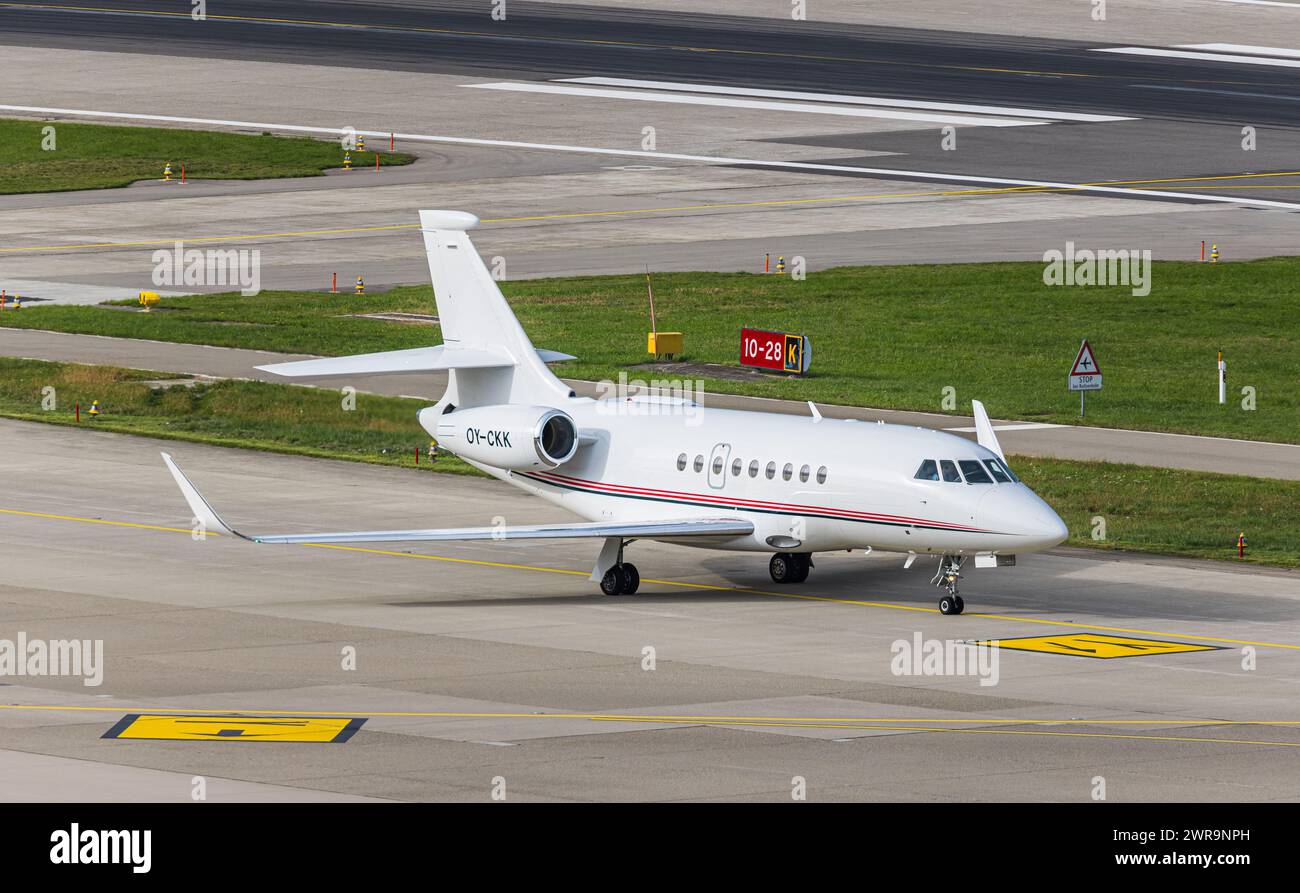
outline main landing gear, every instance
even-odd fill
[[[629,540],[618,544],[617,561],[604,574],[600,582],[601,591],[607,596],[630,595],[635,593],[639,587],[640,581],[639,573],[635,565],[623,562],[623,547],[633,541]]]
[[[957,594],[957,581],[961,578],[960,569],[964,560],[961,556],[945,555],[941,558],[938,570],[931,583],[945,589],[947,593],[939,600],[939,612],[944,615],[958,615],[964,612],[964,600]]]
[[[632,563],[620,563],[609,569],[601,579],[600,586],[603,593],[608,596],[627,595],[635,594],[639,586],[640,578],[637,568]]]
[[[772,556],[769,565],[769,571],[773,581],[779,584],[804,582],[807,578],[810,570],[813,566],[811,553],[777,553]]]

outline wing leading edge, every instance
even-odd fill
[[[750,535],[754,528],[751,522],[739,518],[695,519],[615,523],[597,522],[489,527],[364,531],[282,535],[246,535],[235,530],[222,519],[167,453],[161,453],[163,460],[175,480],[194,515],[207,530],[262,544],[334,544],[375,542],[587,538],[610,538],[725,537]]]

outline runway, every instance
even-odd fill
[[[422,259],[400,228],[416,206],[462,207],[488,220],[512,277],[657,269],[756,269],[764,252],[803,256],[812,271],[839,264],[1035,259],[1067,242],[1151,249],[1156,259],[1194,259],[1202,239],[1219,244],[1227,260],[1292,253],[1300,242],[1298,68],[1288,66],[1285,26],[1270,41],[1260,29],[1284,10],[1215,17],[1193,2],[1169,34],[1253,48],[1227,63],[1210,51],[1170,49],[1160,58],[1101,51],[1162,41],[1150,24],[1075,29],[1079,39],[991,35],[960,27],[957,15],[935,13],[930,30],[863,24],[839,5],[822,12],[847,21],[784,22],[755,15],[691,15],[669,2],[638,10],[512,2],[506,21],[494,23],[480,4],[284,3],[272,18],[256,3],[236,3],[198,24],[184,4],[109,3],[96,10],[0,5],[0,40],[10,61],[6,105],[49,110],[28,116],[105,121],[101,113],[247,122],[325,132],[345,126],[424,137],[397,145],[422,157],[412,168],[293,181],[190,184],[183,193],[153,184],[89,194],[0,197],[0,256],[10,277],[45,282],[56,264],[60,282],[139,287],[153,247],[183,240],[261,248],[267,287],[316,287],[343,259],[377,285],[422,280]],[[1026,190],[1025,181],[1068,185]],[[958,124],[949,144],[944,122]]]
[[[0,505],[0,638],[103,640],[103,685],[68,677],[9,677],[0,689],[0,798],[189,801],[195,775],[207,779],[209,801],[357,798],[486,802],[503,785],[509,800],[789,800],[796,776],[805,780],[809,800],[1089,800],[1100,776],[1111,800],[1264,801],[1300,798],[1295,681],[1300,664],[1300,583],[1293,574],[1210,563],[1057,550],[996,571],[971,571],[964,585],[968,614],[940,618],[926,567],[903,571],[901,556],[825,555],[802,587],[776,588],[759,558],[638,543],[629,548],[645,580],[638,596],[606,599],[586,580],[595,544],[465,544],[431,550],[276,547],[191,538],[189,514],[156,454],[168,448],[230,522],[252,531],[421,523],[453,525],[555,521],[566,515],[497,483],[323,460],[310,460],[3,421],[0,446],[7,465]],[[224,716],[232,728],[273,717],[341,717],[365,721],[345,743],[235,741],[239,728],[210,740],[103,737],[141,713]],[[996,685],[970,675],[901,675],[891,663],[897,644],[916,637],[1002,641]],[[1112,636],[1139,656],[1106,659],[1010,649],[1019,637],[1046,637],[1085,647]]]

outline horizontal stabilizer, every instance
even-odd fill
[[[586,522],[559,524],[339,532],[281,535],[247,535],[234,530],[212,508],[166,452],[162,457],[194,515],[208,531],[266,544],[334,544],[376,542],[448,541],[527,539],[590,538],[621,537],[625,538],[730,537],[750,535],[754,528],[751,522],[736,518],[692,518],[673,520],[634,522]]]
[[[504,350],[496,348],[470,348],[444,345],[348,356],[296,361],[258,366],[258,370],[285,377],[325,377],[399,373],[413,373],[476,368],[504,368],[516,365],[514,359]],[[575,359],[572,355],[538,349],[538,356],[545,362],[552,362]]]

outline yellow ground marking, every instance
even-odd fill
[[[520,39],[542,42],[713,53],[728,55],[881,65],[912,68],[1111,80],[1120,76],[1085,73],[968,66],[817,54],[699,46],[638,41],[538,35],[515,35]],[[404,25],[374,24],[316,20],[214,14],[208,13],[207,20],[324,27],[349,30],[390,32],[475,37],[500,37],[498,32]],[[106,12],[175,18],[191,18],[191,11],[169,11],[145,9],[111,9],[89,6],[29,3],[0,3],[0,7],[75,12]],[[1181,83],[1209,83],[1218,84],[1251,83],[1231,81],[1201,81],[1160,77],[1124,76],[1123,80],[1166,81]]]
[[[976,644],[1015,650],[1057,654],[1098,659],[1111,659],[1138,656],[1212,650],[1216,650],[1217,646],[1180,642],[1122,637],[1092,633],[1068,633],[1055,635],[982,641]]]
[[[1300,747],[1300,742],[1272,741],[1108,732],[1088,732],[995,728],[962,728],[953,726],[1046,725],[1126,726],[1253,726],[1300,727],[1300,720],[1094,719],[797,717],[655,715],[628,714],[413,711],[362,711],[370,717],[391,718],[494,719],[578,719],[598,722],[784,728],[821,728],[825,729],[1017,735],[1285,747]],[[159,740],[285,740],[344,741],[359,729],[362,721],[352,714],[327,711],[241,710],[236,715],[194,714],[181,708],[153,708],[148,714],[128,714],[103,736]],[[63,712],[121,713],[121,707],[93,706],[0,704],[0,709]],[[312,726],[281,725],[292,718],[311,719]],[[306,735],[309,727],[317,737],[293,737],[299,732]],[[265,721],[278,723],[268,729]],[[223,730],[240,733],[222,735]]]
[[[1109,633],[1118,633],[1300,651],[1300,645],[1246,640],[1215,636],[1174,633],[1136,628],[1116,627],[1070,621],[975,612],[962,615],[970,618],[1083,629]],[[736,586],[643,578],[643,582],[683,589],[723,592],[864,607],[937,614],[937,608],[903,604],[894,602],[853,599],[789,592],[773,591]],[[307,544],[301,546],[408,559],[428,560],[476,566],[587,577],[589,572],[570,569],[510,563],[334,544]],[[0,508],[0,514],[64,521],[192,534],[190,529]],[[219,535],[208,531],[207,536]]]
[[[191,529],[118,521],[107,520],[10,509],[0,509],[0,514],[29,517],[53,520],[60,520],[91,524],[173,532],[193,533]]]
[[[290,716],[260,716],[256,717],[216,716],[209,714],[128,714],[104,734],[103,738],[154,740],[257,741],[340,743],[347,741],[360,727],[364,719],[350,718]]]
[[[482,223],[518,223],[584,219],[730,209],[784,207],[828,203],[863,202],[907,198],[964,197],[1016,194],[1043,194],[1076,192],[1082,187],[1115,186],[1135,186],[1177,183],[1198,183],[1214,181],[1300,176],[1300,170],[1246,174],[1130,180],[1097,181],[1059,187],[1033,185],[815,197],[805,198],[725,202],[629,209],[576,212],[523,216],[482,218]],[[199,237],[0,248],[0,253],[45,252],[170,246],[179,241],[189,244],[304,238],[335,235],[351,235],[419,229],[418,223],[397,224]],[[1295,189],[1297,185],[1270,185],[1258,186],[1257,185],[1167,186],[1167,190],[1217,189]]]
[[[1002,729],[939,728],[902,726],[824,724],[815,721],[770,723],[737,721],[724,723],[695,722],[694,725],[796,728],[870,729],[876,731],[929,732],[971,734],[1015,735],[1153,741],[1164,742],[1232,744],[1279,747],[1300,747],[1300,742],[1289,742],[1160,735],[1150,735]]]
[[[940,197],[1005,194],[1044,187],[1004,187],[993,189],[973,189],[818,197],[812,198],[697,204],[693,205],[564,213],[513,217],[482,218],[482,223],[514,223],[580,219],[755,207],[768,207],[920,197]],[[353,234],[418,229],[420,224],[409,223],[376,226],[197,237],[192,238],[13,247],[0,248],[0,253],[79,250],[169,246],[180,240],[186,243],[224,242]]]

